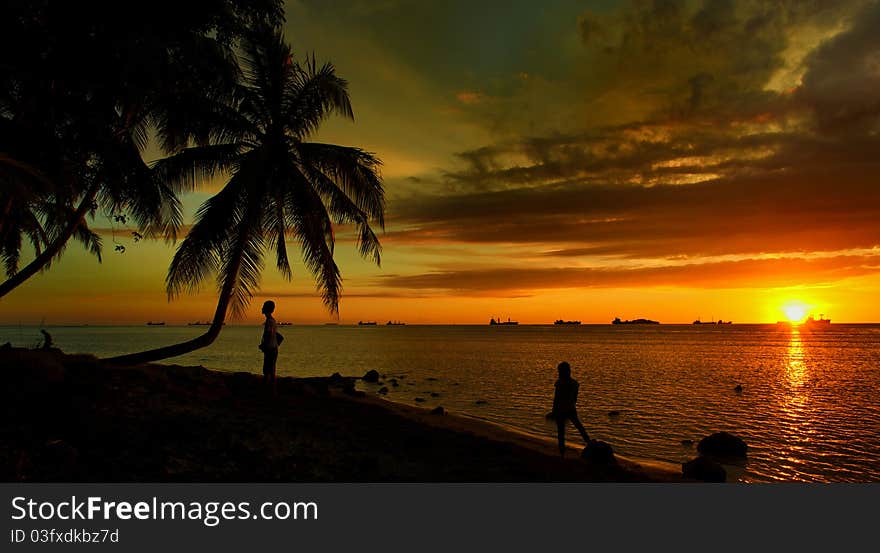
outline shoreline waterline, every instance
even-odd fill
[[[0,470],[5,481],[84,481],[210,481],[489,482],[634,482],[681,481],[680,475],[641,466],[623,458],[612,464],[583,461],[576,455],[562,460],[547,442],[506,431],[497,425],[385,401],[354,390],[352,377],[278,378],[276,395],[256,375],[177,365],[115,366],[85,355],[66,355],[60,352],[10,348],[0,349],[0,364],[10,385],[3,389],[5,416],[0,427]]]
[[[556,428],[543,417],[550,409],[556,363],[567,359],[582,387],[578,407],[590,435],[611,444],[619,455],[677,465],[696,457],[695,445],[702,437],[723,430],[741,437],[750,445],[747,464],[730,468],[739,481],[880,482],[880,453],[872,445],[880,442],[880,414],[871,391],[880,388],[880,325],[834,325],[826,332],[797,332],[768,325],[718,327],[697,325],[661,325],[642,328],[605,325],[493,327],[485,326],[390,326],[385,328],[348,326],[287,326],[278,365],[281,376],[318,377],[339,373],[357,377],[372,369],[386,376],[384,385],[363,384],[362,389],[373,395],[386,386],[384,398],[402,404],[432,408],[441,405],[448,410],[552,439]],[[94,353],[105,357],[168,344],[197,335],[204,329],[183,327],[108,327],[100,328],[50,328],[55,343],[65,351]],[[245,371],[259,374],[258,327],[227,327],[212,346],[166,362],[214,367],[224,371]],[[12,336],[0,329],[0,343],[9,340],[31,348],[40,341],[37,327],[17,329]]]

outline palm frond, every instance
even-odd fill
[[[99,199],[105,211],[113,213],[126,213],[131,216],[142,233],[148,236],[162,236],[166,241],[173,242],[182,223],[182,211],[179,199],[174,189],[159,178],[160,174],[147,166],[136,147],[130,140],[112,146],[115,162],[105,163],[98,170],[104,182],[99,194]]]
[[[162,150],[167,154],[174,154],[191,145],[206,146],[210,144],[224,144],[241,142],[259,132],[259,128],[241,113],[239,106],[244,95],[244,87],[236,86],[221,99],[199,97],[181,98],[176,96],[168,100],[168,104],[153,113],[153,121]]]
[[[264,131],[272,126],[272,122],[280,122],[286,84],[295,76],[296,68],[292,62],[292,53],[290,47],[284,40],[280,29],[259,28],[255,30],[242,43],[244,74],[251,93],[249,100],[243,106],[255,121],[259,121]]]
[[[298,156],[303,164],[317,168],[339,186],[351,200],[373,220],[377,222],[379,228],[384,229],[385,194],[380,173],[381,161],[372,154],[358,148],[311,142],[304,142],[296,145]]]
[[[87,227],[84,221],[82,224],[78,226],[74,233],[73,238],[80,242],[86,249],[86,250],[97,258],[98,262],[102,262],[102,240],[99,235]]]
[[[219,174],[233,171],[238,161],[243,145],[239,143],[225,143],[212,145],[187,148],[173,155],[153,162],[152,169],[157,179],[175,191],[190,191],[209,181]]]
[[[171,188],[160,182],[157,186],[157,192],[159,196],[159,211],[154,223],[146,227],[141,227],[141,233],[146,236],[162,236],[166,242],[172,243],[176,241],[179,230],[183,225],[183,209],[179,198]]]
[[[361,256],[374,261],[377,265],[381,265],[381,245],[378,238],[370,226],[369,216],[361,209],[326,175],[316,168],[308,166],[304,168],[309,180],[321,197],[327,207],[328,211],[336,224],[356,224],[358,231],[358,249]]]
[[[300,244],[305,265],[315,277],[325,305],[332,313],[337,313],[341,287],[341,273],[333,258],[334,242],[332,223],[320,197],[314,189],[306,176],[291,164],[287,172],[285,201],[288,226]]]
[[[4,263],[7,276],[11,276],[17,273],[22,244],[22,234],[19,232],[9,232],[6,235],[2,244],[0,244],[0,255]]]
[[[242,193],[245,188],[242,177],[233,176],[223,189],[209,199],[200,207],[195,216],[195,223],[176,251],[169,268],[166,278],[166,291],[170,299],[184,292],[194,292],[207,277],[218,271],[221,265],[221,259],[227,251],[231,233],[236,223],[241,223],[241,215]]]
[[[292,271],[289,260],[286,243],[286,222],[284,197],[283,193],[276,193],[266,205],[264,218],[269,235],[274,246],[276,257],[276,267],[285,279],[291,280],[292,276]]]
[[[49,245],[50,240],[45,230],[44,226],[34,212],[30,211],[26,211],[19,216],[22,223],[20,227],[28,237],[33,248],[34,248],[36,255],[40,255],[43,249]]]
[[[150,128],[151,118],[145,115],[137,116],[131,113],[130,118],[131,120],[128,122],[130,138],[139,152],[143,152],[146,148],[149,141],[150,136],[149,132]]]
[[[217,284],[220,291],[227,289],[231,290],[229,305],[233,318],[239,318],[244,316],[250,301],[258,289],[263,268],[263,262],[264,242],[259,222],[250,217],[246,217],[241,222],[226,250],[218,273]]]
[[[292,134],[302,140],[314,133],[325,119],[335,113],[353,120],[354,115],[347,89],[348,82],[336,75],[334,65],[327,63],[318,68],[313,56],[305,61],[305,67],[296,65],[295,78],[288,80],[284,96],[283,117]]]

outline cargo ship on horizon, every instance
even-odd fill
[[[520,324],[516,321],[512,321],[508,316],[508,321],[501,321],[500,318],[497,320],[491,317],[489,325],[492,326],[510,326]]]
[[[622,320],[617,316],[612,322],[612,324],[617,325],[624,325],[647,324],[660,324],[659,321],[641,318],[630,320]]]
[[[824,318],[824,314],[820,314],[820,319],[815,319],[811,314],[802,324],[803,326],[813,328],[822,328],[830,326],[832,320]]]

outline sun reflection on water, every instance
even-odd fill
[[[788,380],[789,396],[793,393],[797,395],[799,390],[805,383],[807,369],[805,359],[805,353],[800,331],[797,327],[792,327],[790,335],[790,341],[787,353],[787,360],[786,375]]]
[[[790,471],[789,478],[797,480],[803,478],[798,467],[805,447],[812,439],[814,433],[813,424],[809,410],[809,369],[807,363],[807,353],[801,332],[796,326],[790,330],[790,340],[785,359],[785,383],[784,392],[780,402],[781,412],[780,426],[784,436],[784,442],[780,446],[781,467]]]

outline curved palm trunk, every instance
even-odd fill
[[[134,365],[152,362],[185,354],[210,345],[218,337],[223,326],[231,295],[232,286],[228,285],[221,293],[212,323],[207,332],[196,338],[180,343],[141,352],[103,359],[103,361],[121,365]]]
[[[241,252],[235,262],[233,278],[227,278],[218,298],[218,303],[211,325],[206,333],[191,340],[184,342],[141,352],[103,359],[103,361],[123,365],[133,365],[147,363],[178,356],[209,346],[218,337],[223,326],[233,290],[241,264]]]
[[[47,266],[59,253],[82,223],[94,201],[99,188],[97,184],[91,187],[81,201],[68,224],[60,235],[56,237],[54,241],[33,260],[26,266],[0,285],[0,299]]]

